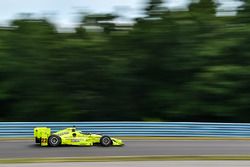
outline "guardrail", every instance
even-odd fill
[[[33,137],[33,128],[41,126],[44,127],[50,127],[52,130],[52,132],[69,127],[76,126],[80,130],[87,133],[93,133],[109,135],[114,136],[173,136],[206,137],[250,137],[250,124],[240,123],[208,123],[186,122],[0,122],[0,137]]]

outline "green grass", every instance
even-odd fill
[[[118,156],[98,157],[84,157],[64,158],[66,157],[58,158],[27,158],[7,159],[0,159],[0,164],[13,163],[41,163],[68,162],[105,162],[124,161],[180,161],[199,160],[199,161],[206,160],[250,160],[250,155],[246,155],[238,156],[237,155],[233,156],[222,156],[214,155],[210,156],[206,155],[208,156]]]

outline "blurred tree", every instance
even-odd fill
[[[45,19],[32,19],[32,15],[22,15],[22,18],[12,22],[11,28],[0,28],[0,102],[1,106],[0,121],[84,121],[113,120],[200,121],[249,122],[250,118],[247,114],[249,109],[248,101],[250,100],[249,91],[250,80],[249,65],[250,61],[248,44],[250,40],[249,25],[249,0],[245,1],[237,16],[221,17],[216,16],[216,3],[211,0],[201,0],[197,3],[192,3],[189,7],[189,11],[172,11],[164,7],[162,0],[149,0],[144,10],[145,16],[136,19],[134,25],[116,25],[115,21],[118,16],[111,14],[85,14],[79,26],[75,28],[75,32],[60,33],[56,31],[56,27]]]
[[[162,14],[163,11],[165,11],[163,7],[162,8],[163,2],[162,0],[149,0],[147,7],[145,9],[146,13],[149,18],[153,18],[158,17]]]
[[[189,104],[184,105],[189,113],[190,118],[194,121],[201,121],[199,120],[208,121],[243,122],[247,122],[248,118],[239,116],[240,115],[245,115],[249,109],[247,104],[243,103],[249,100],[247,95],[244,92],[248,90],[246,86],[248,82],[248,67],[243,67],[248,61],[248,56],[243,56],[248,52],[245,46],[248,41],[242,40],[247,38],[242,36],[244,31],[242,25],[238,24],[242,16],[241,12],[245,14],[244,10],[239,13],[238,19],[231,20],[220,18],[210,19],[213,26],[206,25],[210,22],[207,17],[205,25],[200,28],[205,27],[204,31],[207,35],[203,38],[206,43],[201,43],[203,47],[198,47],[204,51],[197,51],[200,55],[206,55],[206,59],[202,60],[205,64],[202,71],[197,74],[193,81],[188,84],[189,89],[192,92],[186,91],[190,96]],[[205,30],[210,26],[211,30]],[[245,10],[249,10],[246,7]]]
[[[99,26],[103,28],[104,33],[108,33],[107,34],[111,32],[112,31],[114,31],[115,25],[115,23],[113,21],[117,16],[110,14],[97,14],[93,15],[88,15],[83,18],[83,25],[92,26]]]
[[[10,105],[9,105],[13,98],[12,97],[9,92],[10,87],[9,77],[9,73],[10,69],[8,68],[11,62],[7,50],[8,50],[8,46],[5,42],[11,32],[11,28],[5,27],[0,27],[0,89],[0,102],[1,108],[0,117],[0,121],[4,121],[8,115],[8,113],[10,110]]]

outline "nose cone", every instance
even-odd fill
[[[119,139],[112,138],[113,144],[115,146],[120,146],[124,145],[123,141]]]

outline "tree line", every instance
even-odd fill
[[[0,121],[196,121],[219,122],[250,122],[250,0],[245,0],[244,5],[239,8],[236,15],[220,17],[216,15],[217,4],[211,0],[202,0],[198,3],[189,4],[188,10],[178,11],[172,11],[164,7],[161,0],[150,0],[144,10],[145,16],[135,19],[134,25],[117,25],[114,20],[119,16],[112,14],[89,14],[84,16],[73,32],[58,32],[55,25],[47,19],[32,19],[27,16],[12,21],[10,28],[0,28]]]

